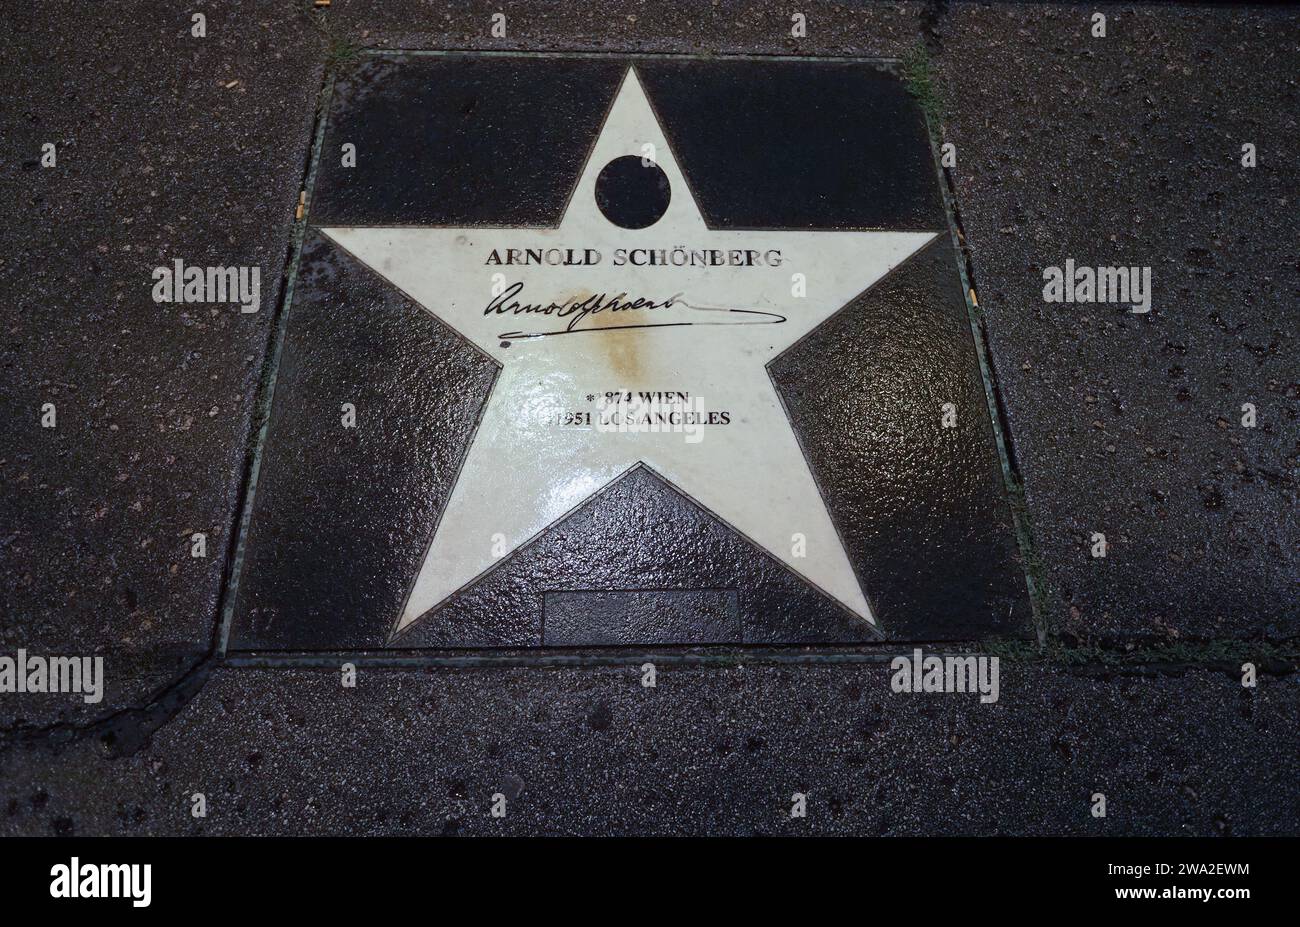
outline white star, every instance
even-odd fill
[[[707,228],[633,69],[629,70],[557,229],[335,227],[321,230],[502,366],[394,632],[398,634],[626,472],[642,463],[851,612],[874,625],[872,613],[765,365],[934,238],[934,232],[820,231],[715,231]],[[630,155],[652,158],[669,180],[671,200],[661,219],[646,228],[630,231],[607,220],[595,202],[596,177],[612,159]],[[714,422],[690,431],[618,431],[597,425],[634,411],[634,403],[604,400],[620,391],[687,394],[648,410],[714,413]],[[752,266],[690,266],[691,252],[731,259],[733,251],[757,253]],[[569,248],[577,260],[599,252],[599,264],[546,264]],[[540,249],[542,264],[506,265],[513,248],[516,259]],[[636,263],[663,249],[670,263]],[[552,308],[550,312],[510,312],[521,304]],[[641,297],[656,306],[613,309]],[[688,264],[675,267],[670,258],[680,246]],[[806,279],[806,295],[796,295],[796,273]]]

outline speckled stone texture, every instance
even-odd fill
[[[954,6],[938,27],[946,138],[958,147],[954,179],[1036,537],[1052,590],[1049,617],[1062,631],[1114,640],[1300,635],[1300,520],[1296,514],[1300,439],[1300,209],[1300,15],[1293,9],[1107,7],[1107,37],[1094,39],[1087,30],[1093,7]],[[1073,257],[1077,264],[1151,266],[1153,295],[1151,313],[1137,316],[1113,305],[1044,304],[1042,269]],[[1089,556],[1091,533],[1105,533],[1110,549],[1104,561]],[[1258,167],[1241,167],[1242,143],[1257,145]],[[1241,405],[1257,406],[1258,427],[1243,429]]]
[[[0,376],[0,654],[104,655],[107,692],[98,706],[63,696],[0,696],[0,725],[84,719],[142,700],[211,650],[227,552],[242,480],[254,395],[288,253],[291,226],[322,69],[322,44],[308,20],[288,3],[229,2],[207,10],[208,37],[191,38],[189,6],[158,2],[131,4],[15,4],[0,13],[0,68],[8,91],[0,96],[0,228],[0,305],[4,316]],[[157,304],[151,298],[153,268],[177,259],[194,264],[259,265],[262,309],[242,315],[237,306]],[[207,533],[207,559],[190,557],[190,535]],[[40,428],[40,407],[48,401],[57,408],[57,428]],[[41,144],[57,145],[57,168],[40,168]]]
[[[644,688],[639,667],[565,669],[363,670],[355,689],[343,689],[337,670],[218,670],[184,714],[135,754],[107,761],[98,738],[0,755],[0,833],[126,834],[833,834],[1295,834],[1300,812],[1296,788],[1298,677],[1269,678],[1248,692],[1233,674],[1199,671],[1170,676],[1090,678],[1036,666],[1003,663],[998,703],[983,706],[975,695],[894,695],[888,665],[659,667],[656,688]],[[196,791],[206,795],[208,817],[193,819],[189,799]],[[808,817],[789,817],[794,792],[807,794]],[[1107,818],[1090,815],[1094,792],[1107,795]],[[506,796],[506,817],[490,817],[492,795]]]

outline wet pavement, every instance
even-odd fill
[[[963,695],[901,696],[889,691],[887,665],[811,666],[661,667],[655,689],[643,688],[639,667],[364,671],[355,689],[343,689],[335,670],[227,669],[216,672],[184,713],[137,752],[107,760],[101,736],[10,752],[0,758],[0,807],[7,832],[83,834],[733,834],[917,834],[1226,835],[1295,833],[1296,684],[1295,675],[1244,693],[1235,675],[1200,670],[1168,676],[1089,678],[1063,670],[1005,662],[1000,701],[990,706]],[[808,817],[790,818],[795,792],[807,795]],[[1092,817],[1092,795],[1107,795],[1107,816]],[[193,794],[206,796],[207,817],[191,817]],[[505,796],[505,817],[490,816],[495,795]]]
[[[6,833],[680,833],[1294,833],[1296,829],[1296,630],[1300,612],[1296,215],[1300,18],[1287,9],[1107,8],[1108,36],[1089,36],[1090,7],[943,4],[807,8],[807,36],[790,38],[789,12],[765,5],[592,4],[567,12],[506,5],[506,37],[490,36],[493,7],[334,2],[322,17],[303,2],[226,3],[209,11],[204,39],[176,4],[6,11],[0,58],[13,93],[0,102],[6,241],[0,284],[7,306],[0,455],[0,652],[105,657],[104,700],[34,693],[0,695]],[[868,628],[759,541],[652,470],[634,470],[450,607],[458,621],[417,620],[396,643],[391,632],[498,366],[321,229],[556,224],[625,69],[617,58],[544,58],[504,96],[510,113],[465,114],[470,98],[438,97],[457,116],[528,123],[528,94],[546,90],[548,112],[498,179],[509,197],[432,200],[420,183],[463,191],[481,137],[443,132],[463,152],[431,168],[410,157],[317,172],[305,230],[293,222],[319,128],[328,152],[349,113],[356,135],[408,146],[355,47],[902,58],[919,101],[884,95],[913,116],[929,107],[957,162],[944,172],[906,172],[916,146],[887,155],[903,166],[886,189],[825,199],[761,173],[773,159],[749,157],[739,171],[709,134],[789,157],[784,136],[729,113],[728,64],[646,58],[644,84],[709,229],[887,229],[944,233],[768,368],[879,629]],[[930,640],[1002,656],[1001,698],[892,692],[887,660]],[[1151,267],[1151,311],[1043,302],[1043,269],[1065,263]],[[261,308],[153,302],[151,270],[174,262],[261,268]],[[982,411],[957,448],[907,443],[889,424],[951,394]],[[580,574],[545,550],[645,549],[647,538],[689,556],[599,563]],[[949,461],[898,484],[863,485],[863,459],[896,474],[920,457]],[[885,406],[828,401],[848,370]],[[826,87],[808,96],[840,111],[872,97]],[[242,563],[234,564],[250,473],[258,476]],[[337,664],[365,649],[356,689],[341,686]],[[856,175],[826,159],[817,177],[843,191]],[[337,428],[342,401],[359,407],[365,428]],[[240,652],[297,652],[258,669]],[[590,69],[583,79],[548,83],[548,68]],[[809,818],[789,818],[791,792],[809,794]],[[210,817],[189,818],[186,797],[206,793]],[[1093,792],[1107,794],[1107,819],[1088,813]],[[1261,668],[1257,687],[1240,685],[1245,660]],[[499,791],[512,809],[498,820],[487,809]],[[39,166],[44,142],[56,143],[57,167]],[[874,410],[852,442],[833,437]],[[40,427],[43,403],[56,405],[57,428]],[[996,388],[996,417],[982,401],[986,377]],[[1257,145],[1258,166],[1240,166],[1245,142]],[[1090,556],[1096,531],[1107,535],[1107,557]],[[340,93],[317,114],[331,73]],[[570,165],[558,177],[531,150]],[[657,665],[657,686],[642,686],[643,663]],[[965,286],[978,293],[973,339]],[[821,360],[876,355],[876,366]]]
[[[944,92],[954,115],[945,128],[960,153],[956,179],[986,322],[1051,598],[1047,614],[1062,632],[1112,641],[1295,637],[1300,608],[1297,482],[1300,441],[1300,277],[1295,259],[1297,168],[1295,142],[1300,116],[1296,70],[1300,22],[1287,10],[1243,16],[1226,9],[1113,11],[1108,38],[1079,43],[1077,8],[984,11],[957,6],[947,21],[939,62],[962,63],[961,75],[997,69],[999,80],[966,79],[945,69]],[[1041,269],[1071,257],[1082,263],[1152,266],[1157,296],[1148,315],[1043,304]],[[1099,530],[1112,542],[1105,560],[1091,559],[1088,541]],[[1244,170],[1240,162],[1246,142],[1260,153],[1257,167]],[[1257,427],[1241,428],[1245,402],[1257,408]]]

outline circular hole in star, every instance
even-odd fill
[[[655,163],[637,156],[624,156],[612,160],[604,166],[597,178],[595,186],[595,200],[602,214],[612,223],[626,229],[641,229],[652,225],[660,219],[668,207],[671,196],[669,180],[663,170]]]

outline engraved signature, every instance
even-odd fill
[[[688,302],[680,292],[659,300],[639,296],[631,298],[625,291],[612,296],[605,293],[595,294],[558,303],[525,303],[518,298],[523,291],[523,281],[517,281],[491,300],[483,311],[485,316],[496,314],[524,315],[537,314],[568,320],[565,328],[549,331],[510,331],[498,335],[502,341],[548,337],[582,332],[661,327],[679,327],[695,325],[735,325],[778,324],[787,321],[785,316],[760,310],[699,305]],[[600,313],[640,313],[669,309],[676,306],[703,313],[724,313],[745,315],[749,318],[708,319],[665,321],[640,321],[617,324],[598,324],[591,318]]]

